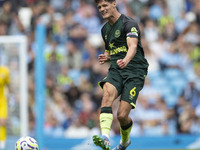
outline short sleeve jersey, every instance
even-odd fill
[[[109,52],[110,54],[111,65],[110,68],[116,68],[120,70],[116,62],[117,62],[118,59],[122,59],[125,57],[128,50],[127,42],[127,38],[136,38],[138,39],[137,48],[136,54],[126,67],[122,71],[127,71],[133,73],[138,72],[138,70],[140,70],[144,73],[141,74],[147,74],[148,63],[146,59],[145,58],[143,48],[141,42],[141,35],[139,27],[135,20],[129,17],[122,14],[118,20],[112,25],[110,25],[108,21],[103,27],[101,31],[103,40],[104,40],[105,44],[105,51]]]

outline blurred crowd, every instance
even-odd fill
[[[99,65],[97,57],[100,53],[104,53],[104,44],[101,37],[101,28],[104,23],[99,13],[93,0],[0,0],[0,35],[26,35],[28,38],[27,60],[28,68],[28,75],[29,125],[30,134],[34,134],[35,124],[35,93],[34,70],[35,51],[36,47],[35,40],[35,30],[38,23],[42,24],[46,26],[47,33],[44,54],[46,65],[46,75],[45,122],[44,129],[45,135],[53,137],[61,137],[76,138],[87,137],[99,132],[98,119],[102,95],[102,91],[98,86],[98,82],[106,76],[110,64]],[[145,85],[138,98],[136,108],[130,113],[134,123],[131,136],[152,135],[174,135],[182,133],[195,134],[200,134],[200,0],[117,0],[118,8],[120,12],[133,18],[138,22],[142,35],[142,43],[146,57],[150,65],[148,74]],[[116,118],[116,113],[119,102],[117,99],[113,107],[114,117],[111,134],[113,136],[119,134],[119,124]]]

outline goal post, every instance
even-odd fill
[[[17,44],[18,46],[17,50],[19,55],[17,56],[15,56],[19,58],[19,94],[20,103],[19,105],[20,109],[19,113],[20,119],[20,136],[24,136],[28,134],[28,98],[27,79],[28,74],[26,73],[28,72],[27,69],[27,37],[22,35],[18,35],[16,36],[0,36],[0,44],[3,45],[8,45]],[[9,50],[12,54],[12,49],[6,49]],[[9,71],[12,72],[12,70]]]

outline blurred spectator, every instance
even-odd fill
[[[66,44],[67,54],[65,60],[65,65],[66,65],[71,69],[73,69],[80,70],[83,64],[79,62],[82,62],[82,59],[81,52],[73,41],[68,41]]]
[[[0,20],[4,22],[5,22],[8,27],[9,28],[11,24],[12,18],[12,11],[11,10],[12,6],[10,2],[8,1],[7,1],[4,3],[3,4],[2,8],[0,12],[0,17],[1,19]]]
[[[57,76],[60,72],[61,68],[61,66],[58,60],[57,59],[56,52],[53,51],[51,54],[50,59],[47,63],[46,68],[46,74],[47,76],[51,76],[54,81],[56,81]]]
[[[63,9],[64,5],[66,0],[58,0],[60,1],[54,0],[50,0],[50,5],[53,6],[56,11],[59,11]],[[69,0],[67,0],[67,1],[68,1]]]
[[[189,22],[186,18],[186,12],[182,11],[180,14],[179,18],[178,16],[176,23],[175,21],[175,26],[176,30],[179,34],[183,32],[189,25]]]
[[[162,11],[163,4],[165,1],[156,0],[154,1],[155,3],[154,4],[150,6],[149,13],[149,17],[154,20],[157,20],[161,18],[163,14],[163,9]]]
[[[61,72],[57,75],[56,79],[56,83],[61,89],[63,93],[66,93],[69,89],[71,86],[73,82],[73,79],[69,77],[68,73],[69,69],[67,66],[62,66],[61,68]]]
[[[155,41],[158,40],[159,33],[158,29],[154,20],[150,19],[149,18],[146,22],[146,25],[144,29],[144,36],[146,40],[150,43]]]
[[[6,35],[7,33],[7,25],[4,21],[0,21],[0,35]]]
[[[100,21],[98,17],[96,15],[96,11],[93,5],[89,4],[83,0],[81,0],[79,9],[77,11],[76,15],[73,17],[75,17],[75,21],[78,23],[79,23],[87,30],[88,34],[93,34],[97,33],[100,34]]]
[[[79,117],[75,117],[73,120],[73,122],[71,126],[65,131],[65,137],[70,138],[85,138],[90,137],[90,129],[88,127],[81,124]]]
[[[52,115],[52,110],[48,110],[48,107],[47,109],[47,113],[46,111],[47,117],[46,115],[47,119],[45,123],[45,127],[44,131],[45,135],[52,137],[59,137],[63,136],[64,129],[63,131],[63,129],[60,125],[57,119],[57,115],[56,117],[53,113]]]
[[[168,28],[168,24],[171,23],[175,22],[174,21],[172,17],[168,12],[168,8],[164,2],[163,5],[163,15],[158,19],[159,25],[159,29],[160,27],[161,33],[162,33],[166,32],[166,28]]]
[[[87,92],[85,92],[81,94],[80,99],[80,100],[82,107],[79,114],[79,117],[82,124],[90,128],[91,129],[97,126],[98,125],[97,122],[98,124],[98,119],[96,115],[96,113],[94,109],[95,108],[94,106],[94,102],[92,100],[91,94]]]
[[[152,43],[151,46],[156,45],[157,45],[156,48],[158,48],[158,49],[153,49],[152,51],[149,46],[151,45],[147,43],[146,39],[142,38],[143,47],[145,50],[145,55],[148,60],[149,64],[148,72],[150,73],[154,72],[159,71],[160,68],[159,63],[160,56],[157,56],[159,52],[156,52],[161,50],[159,50],[159,48],[160,48],[162,47],[158,47],[158,41],[157,43]],[[160,40],[162,40],[161,37]],[[155,50],[155,52],[153,51],[154,50]]]
[[[69,100],[70,105],[74,108],[75,106],[75,104],[79,99],[81,93],[78,88],[74,85],[72,85],[70,89],[69,88],[68,92],[65,93]]]
[[[178,19],[176,18],[180,17],[180,11],[181,13],[184,9],[186,4],[185,5],[185,1],[179,0],[174,1],[172,0],[164,0],[166,1],[169,12],[170,17],[171,15],[174,19]]]
[[[192,109],[191,108],[190,104],[188,103],[185,104],[187,105],[184,105],[182,112],[179,117],[178,124],[179,122],[180,128],[180,132],[183,133],[190,133],[190,129],[192,125],[194,118],[195,120],[194,116],[195,117]]]
[[[129,3],[125,5],[129,5],[126,7],[130,6],[130,8],[133,12],[133,14],[137,15],[135,16],[140,16],[145,6],[145,3],[140,0],[134,0],[130,1],[126,1]]]
[[[187,27],[184,33],[183,32],[184,36],[184,39],[186,43],[189,42],[187,43],[191,43],[195,45],[199,43],[200,40],[199,31],[200,33],[198,25],[194,22],[192,22],[188,27],[188,29]]]
[[[160,61],[161,61],[162,67],[167,68],[175,68],[179,69],[181,68],[183,64],[180,63],[182,58],[180,52],[179,54],[179,50],[176,44],[175,43],[171,43],[169,48],[163,56]]]
[[[87,35],[87,31],[83,26],[78,23],[74,23],[76,24],[73,24],[73,26],[70,26],[69,29],[69,39],[75,41],[78,47],[82,47],[83,45],[83,41],[86,39]]]
[[[194,108],[198,106],[200,98],[198,89],[195,87],[195,81],[191,81],[187,84],[189,85],[185,88],[184,92],[184,96],[186,100],[190,102],[191,107]]]

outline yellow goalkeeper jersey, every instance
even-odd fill
[[[6,118],[7,116],[7,103],[6,99],[5,90],[6,86],[9,84],[10,80],[9,74],[9,70],[8,68],[4,66],[0,66],[0,118]]]

